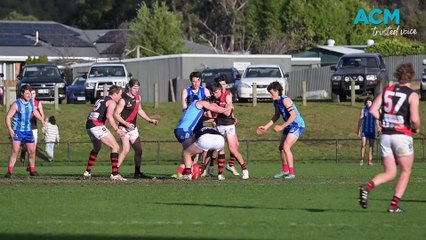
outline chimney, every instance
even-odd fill
[[[331,39],[327,40],[327,46],[331,46],[330,47],[335,45],[335,40],[334,39]]]
[[[35,36],[35,41],[34,46],[38,44],[39,40],[39,33],[37,30]]]

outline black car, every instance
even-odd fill
[[[86,80],[87,79],[82,76],[77,76],[76,78],[75,76],[73,83],[66,88],[67,101],[68,105],[70,103],[86,103],[86,99],[85,84]]]
[[[336,66],[332,66],[331,69],[336,71],[331,78],[331,83],[332,93],[338,95],[341,101],[344,101],[351,92],[351,82],[355,82],[355,90],[356,94],[372,94],[375,96],[380,93],[381,89],[388,81],[388,73],[382,57],[376,53],[364,53],[360,54],[347,54],[342,56]]]
[[[240,83],[241,76],[237,69],[233,68],[210,68],[212,69],[207,69],[203,70],[202,75],[202,79],[203,83],[205,83],[207,88],[210,88],[210,85],[215,81],[213,80],[221,75],[225,75],[227,80],[228,90],[232,93],[234,102],[238,101],[238,94],[237,90]]]
[[[17,97],[20,97],[20,87],[25,84],[29,84],[37,93],[36,99],[41,100],[53,101],[55,97],[55,87],[59,88],[58,89],[58,94],[60,104],[65,100],[66,96],[66,84],[65,75],[61,73],[56,65],[52,64],[30,64],[24,66],[18,78],[16,87],[17,91]]]

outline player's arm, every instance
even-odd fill
[[[14,116],[17,111],[17,105],[15,101],[14,103],[12,103],[6,116],[5,121],[8,130],[9,136],[13,138],[14,134],[14,130],[12,129],[12,125],[11,120],[13,116]]]
[[[208,88],[204,88],[205,90],[204,91],[205,93],[205,97],[208,98],[212,95],[211,94]]]
[[[259,126],[257,129],[257,134],[262,134],[266,133],[267,129],[269,129],[277,120],[278,122],[279,116],[280,118],[280,114],[278,110],[279,109],[275,109],[275,112],[273,116],[269,122],[262,126]]]
[[[152,124],[156,125],[158,124],[158,120],[150,118],[145,112],[142,108],[141,105],[139,105],[138,114],[144,119],[148,122]]]
[[[181,96],[181,106],[183,111],[187,109],[188,106],[187,105],[186,98],[187,100],[187,90],[185,89],[183,89]]]
[[[41,115],[39,111],[34,108],[33,109],[33,113],[36,118],[41,121],[43,127],[45,124],[44,117]]]
[[[418,133],[420,132],[420,125],[419,106],[419,97],[417,93],[413,92],[409,97],[410,109],[410,113],[411,127],[413,131],[413,132]]]
[[[222,113],[226,114],[228,111],[228,117],[232,109],[231,107],[227,106],[225,108],[221,107],[214,103],[210,103],[206,101],[202,100],[204,101],[198,101],[196,104],[199,109],[204,108],[211,111],[218,113]]]
[[[107,113],[106,116],[107,120],[111,126],[114,130],[116,132],[121,136],[125,132],[120,131],[115,121],[114,116],[114,111],[116,107],[116,102],[112,100],[108,100],[106,104],[107,109]]]
[[[364,116],[363,111],[363,109],[361,109],[360,116],[358,120],[357,133],[359,137],[361,134],[361,128]]]
[[[44,121],[45,117],[45,116],[42,103],[40,101],[39,104],[38,109],[43,120],[41,121]]]

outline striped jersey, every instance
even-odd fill
[[[60,139],[58,126],[56,124],[54,125],[49,122],[48,121],[42,129],[42,132],[44,136],[44,139],[46,143],[59,142]]]
[[[13,117],[12,120],[12,129],[15,131],[30,131],[32,130],[30,121],[34,108],[33,101],[31,98],[27,103],[23,103],[20,98],[14,102],[17,104],[17,111]]]
[[[127,94],[123,94],[122,97],[125,103],[124,107],[120,115],[125,121],[133,124],[136,125],[137,115],[138,117],[138,111],[140,107],[140,96],[138,95],[132,97]],[[124,126],[123,124],[119,123],[119,126]]]
[[[284,121],[287,121],[290,116],[290,114],[287,109],[284,105],[283,103],[284,99],[289,98],[286,96],[281,96],[279,100],[274,100],[273,104],[274,104],[275,109],[279,111]],[[305,128],[305,123],[298,110],[295,104],[293,102],[292,107],[293,107],[293,111],[295,111],[296,115],[296,119],[287,127],[291,128],[296,127],[301,127]]]
[[[37,129],[37,119],[34,115],[34,113],[32,113],[31,116],[30,122],[31,120],[31,125],[32,129]],[[40,113],[39,108],[39,102],[40,104],[39,100],[35,100],[33,101],[34,103],[34,109]]]
[[[86,125],[86,129],[89,129],[97,126],[101,126],[105,125],[107,112],[107,108],[106,103],[110,100],[112,100],[110,96],[107,96],[103,98],[98,100],[97,101],[89,114],[87,118]]]

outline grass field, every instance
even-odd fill
[[[418,163],[414,165],[411,183],[400,205],[407,213],[392,215],[386,212],[392,193],[395,182],[377,187],[370,195],[369,209],[361,209],[357,202],[359,184],[364,183],[381,170],[383,166],[361,167],[356,164],[296,164],[297,178],[291,181],[275,180],[271,177],[279,168],[279,163],[249,164],[251,179],[244,181],[227,174],[227,180],[222,182],[210,177],[191,182],[167,179],[167,173],[174,170],[174,166],[145,166],[145,172],[159,178],[155,180],[133,180],[123,183],[112,183],[107,179],[111,168],[98,166],[94,167],[92,180],[86,181],[81,178],[82,167],[62,167],[52,166],[39,169],[41,176],[29,179],[22,166],[17,168],[14,179],[0,179],[0,239],[185,239],[350,239],[426,239],[426,226],[424,215],[426,211],[426,192],[424,188],[426,181],[426,163]],[[131,166],[125,166],[120,171],[126,176],[130,176],[133,170]]]

